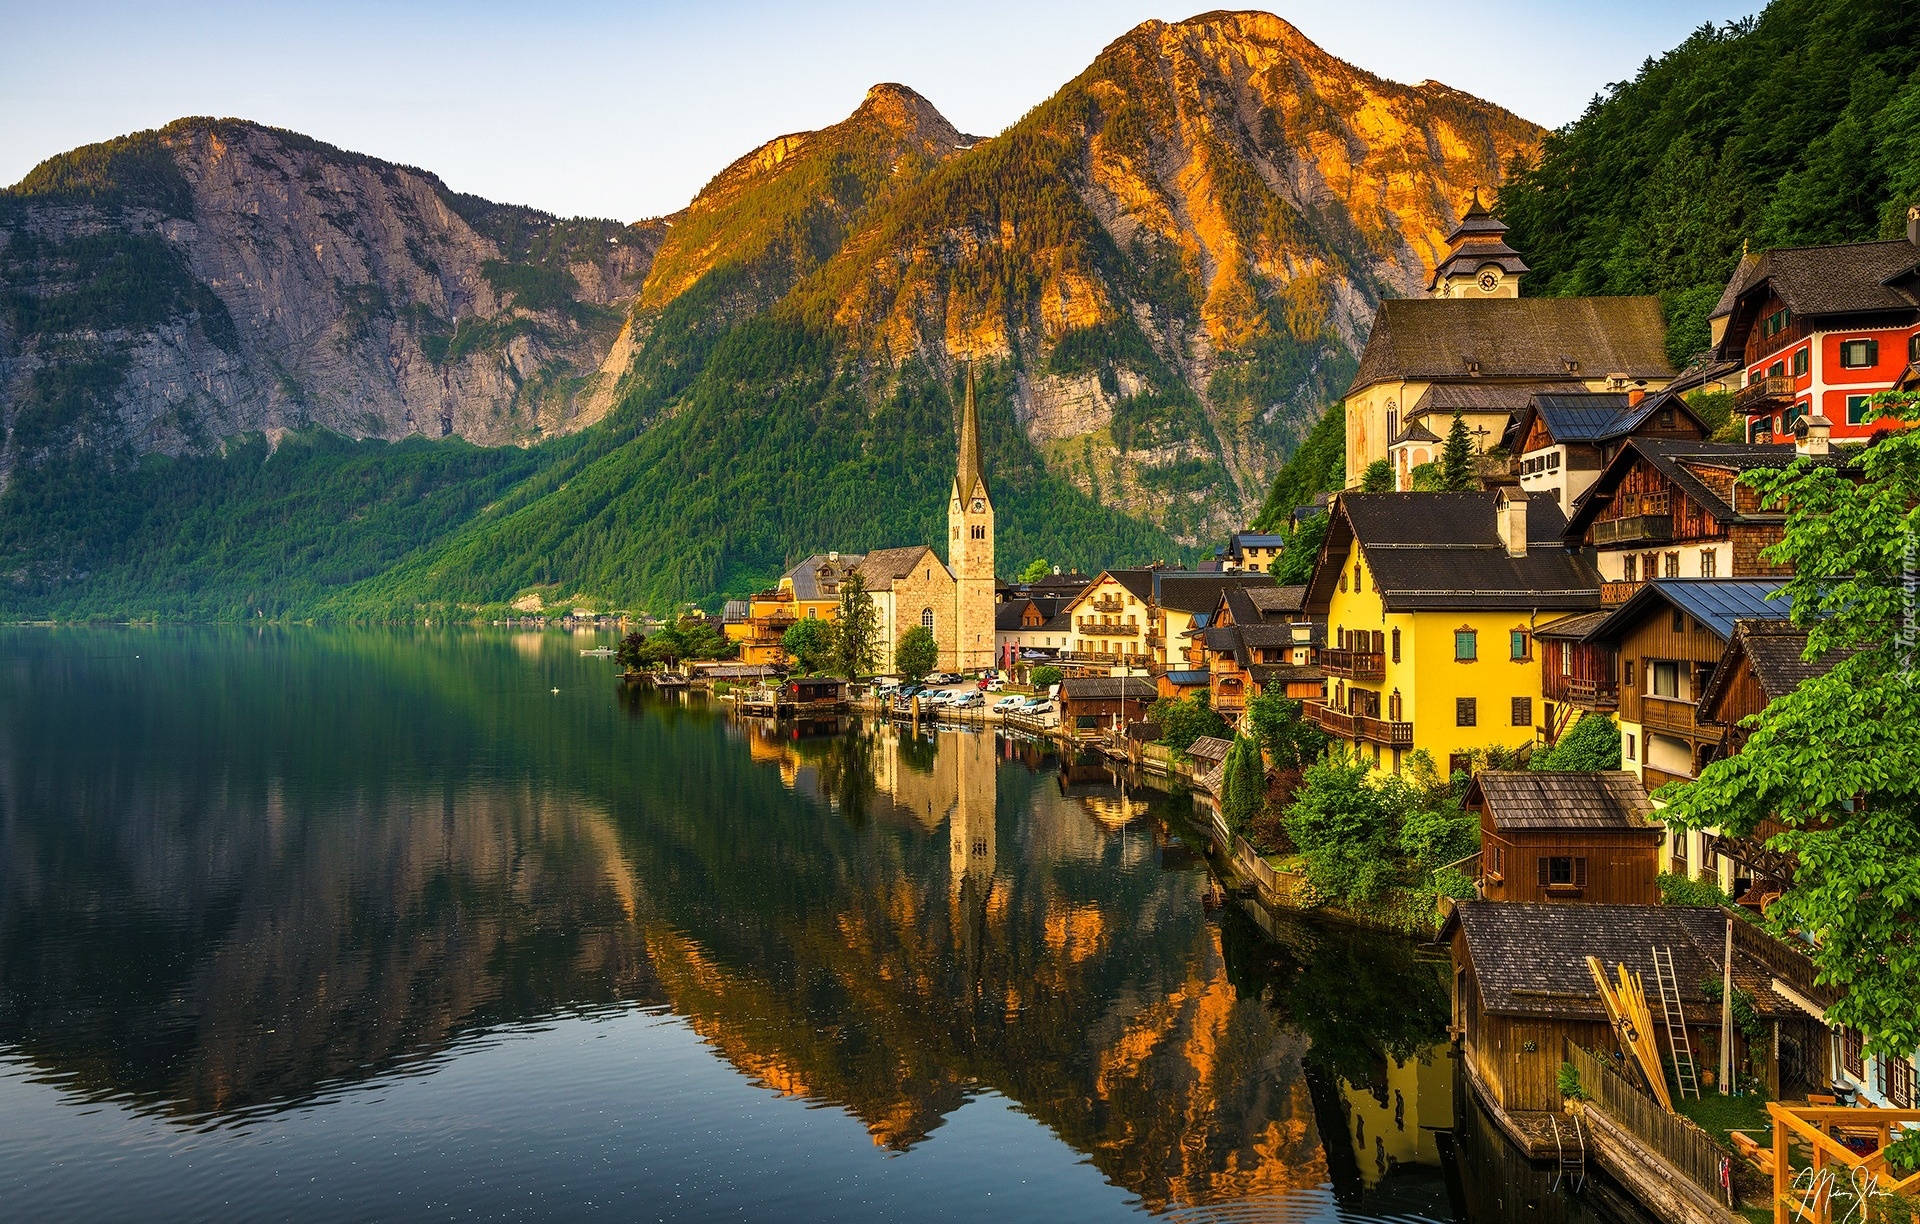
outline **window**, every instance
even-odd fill
[[[1386,435],[1390,441],[1398,437],[1399,431],[1399,414],[1397,409],[1390,408],[1387,413]]]
[[[930,631],[934,629],[935,622],[933,610],[929,607],[923,609],[920,618],[920,622],[922,627]]]
[[[819,609],[810,607],[807,612],[808,619],[817,619]]]
[[[1909,1057],[1891,1058],[1882,1056],[1876,1060],[1880,1092],[1892,1107],[1898,1109],[1907,1109],[1913,1106],[1915,1084],[1915,1068]]]
[[[1586,858],[1578,856],[1541,856],[1538,860],[1539,883],[1543,887],[1584,888],[1586,881]]]
[[[1680,608],[1673,608],[1671,618],[1671,631],[1676,634],[1685,634],[1687,630],[1687,616]]]
[[[1791,360],[1791,374],[1796,377],[1804,376],[1810,372],[1810,349],[1803,347],[1793,352]]]
[[[1770,338],[1784,331],[1790,322],[1790,312],[1785,307],[1767,316],[1763,323],[1763,338]]]
[[[1858,1079],[1864,1080],[1863,1035],[1859,1030],[1849,1027],[1843,1027],[1839,1032],[1841,1055],[1841,1063],[1844,1070]]]
[[[1680,555],[1677,551],[1665,553],[1664,576],[1668,578],[1678,578],[1680,574]]]
[[[1634,685],[1634,661],[1628,660],[1623,663],[1623,684],[1630,688]]]
[[[1533,725],[1531,697],[1514,697],[1511,702],[1511,724],[1516,727],[1530,727]]]
[[[986,536],[986,529],[984,525],[972,525],[970,529],[971,538],[975,540],[985,540]]]
[[[1771,378],[1780,378],[1785,376],[1785,362],[1774,362],[1767,370],[1766,377]]]
[[[1353,581],[1353,588],[1356,594],[1363,591],[1362,576],[1362,567],[1357,561],[1354,568]]]
[[[1655,661],[1650,666],[1649,671],[1652,695],[1659,697],[1678,699],[1679,663],[1669,661]]]
[[[1840,346],[1840,365],[1846,369],[1863,369],[1875,366],[1878,362],[1878,342],[1869,338],[1843,341]]]
[[[1391,630],[1391,657],[1393,662],[1397,663],[1401,662],[1401,629],[1396,627]]]
[[[1477,726],[1477,698],[1469,697],[1456,697],[1456,727],[1472,727]]]
[[[1341,573],[1338,584],[1340,592],[1345,593],[1348,589],[1348,578],[1344,570]]]
[[[1866,395],[1848,395],[1845,402],[1845,416],[1847,425],[1860,425],[1866,423],[1868,409],[1870,397]]]
[[[1784,412],[1782,418],[1782,426],[1783,432],[1792,432],[1797,424],[1809,415],[1809,402],[1802,401],[1795,404]]]
[[[1510,659],[1517,661],[1524,660],[1529,657],[1529,633],[1524,630],[1511,630],[1510,635]]]
[[[1771,418],[1761,417],[1749,422],[1748,431],[1748,442],[1758,444],[1765,444],[1770,443],[1773,435]]]
[[[1475,661],[1477,657],[1477,631],[1470,629],[1460,629],[1455,631],[1455,661]]]
[[[1504,846],[1495,845],[1492,849],[1491,875],[1497,879],[1503,879],[1504,857]]]
[[[1717,576],[1717,552],[1713,549],[1707,548],[1700,551],[1699,570],[1701,578],[1713,578]]]
[[[1390,695],[1388,701],[1388,717],[1390,721],[1402,721],[1403,699],[1399,690],[1395,689]]]
[[[1623,558],[1622,566],[1623,580],[1627,582],[1633,582],[1637,580],[1637,556],[1629,554]]]
[[[1624,753],[1625,759],[1631,761],[1636,759],[1636,735],[1629,733],[1625,736],[1624,747],[1625,751]]]
[[[1908,338],[1908,359],[1911,364],[1920,365],[1920,331]]]

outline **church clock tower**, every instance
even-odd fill
[[[996,665],[994,511],[983,473],[973,373],[969,365],[959,432],[959,462],[949,504],[949,560],[956,586],[955,649],[956,667],[962,671],[980,671]]]

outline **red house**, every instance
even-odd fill
[[[1710,319],[1717,357],[1744,365],[1744,385],[1736,394],[1736,412],[1746,417],[1748,441],[1767,442],[1792,436],[1798,423],[1824,416],[1834,441],[1864,440],[1877,430],[1866,422],[1867,400],[1872,394],[1920,381],[1920,206],[1910,209],[1905,240],[1774,249],[1743,257]]]

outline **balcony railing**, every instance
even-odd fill
[[[1615,709],[1618,703],[1618,685],[1614,680],[1577,677],[1562,677],[1552,676],[1547,678],[1544,696],[1548,699],[1590,709]]]
[[[1385,666],[1384,654],[1379,653],[1340,649],[1329,649],[1321,652],[1321,662],[1328,674],[1337,677],[1356,680],[1380,680],[1384,678]]]
[[[1687,737],[1697,737],[1703,734],[1696,721],[1696,704],[1691,701],[1641,694],[1641,722],[1645,728]]]
[[[1410,748],[1413,742],[1413,728],[1411,723],[1387,720],[1366,716],[1359,716],[1359,737],[1362,741],[1397,748]]]
[[[1671,541],[1673,533],[1673,522],[1671,514],[1639,514],[1615,519],[1595,521],[1592,527],[1593,544],[1598,545]]]
[[[1077,632],[1089,636],[1136,636],[1140,628],[1136,621],[1117,623],[1104,622],[1083,618],[1076,623]]]
[[[1117,613],[1126,610],[1123,601],[1116,597],[1102,597],[1091,600],[1089,605],[1094,611],[1106,613]]]
[[[1359,717],[1327,705],[1309,705],[1308,708],[1315,723],[1328,733],[1342,739],[1351,740],[1356,738],[1357,725]]]
[[[1791,377],[1780,375],[1754,379],[1745,387],[1738,390],[1734,398],[1734,411],[1741,414],[1754,415],[1773,412],[1792,403],[1795,397],[1794,381]]]
[[[1640,581],[1602,581],[1601,586],[1601,600],[1603,604],[1612,605],[1625,603],[1645,584]]]

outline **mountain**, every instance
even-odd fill
[[[1580,119],[1546,138],[1539,158],[1501,189],[1498,202],[1512,242],[1531,264],[1530,294],[1660,294],[1668,309],[1670,355],[1677,367],[1708,344],[1707,317],[1745,249],[1891,238],[1902,233],[1906,208],[1920,202],[1920,10],[1902,0],[1775,0],[1757,16],[1719,26],[1707,25],[1595,101]]]
[[[462,436],[492,446],[583,427],[579,409],[666,229],[665,223],[566,220],[453,192],[429,173],[342,151],[302,136],[236,120],[185,119],[163,128],[76,150],[44,162],[0,199],[0,475],[75,448],[108,453],[205,453],[238,433],[318,426],[353,437]]]
[[[1216,13],[1136,28],[1010,129],[987,140],[959,132],[910,88],[880,84],[842,124],[774,139],[726,168],[679,214],[633,225],[557,217],[455,194],[430,175],[238,120],[191,120],[53,158],[0,198],[1,570],[16,612],[200,614],[449,611],[539,596],[632,607],[752,590],[809,550],[941,539],[961,363],[976,369],[1007,564],[1177,559],[1257,512],[1273,473],[1347,381],[1375,303],[1419,290],[1467,196],[1538,146],[1540,128],[1431,81],[1404,87],[1345,65],[1269,14]]]

